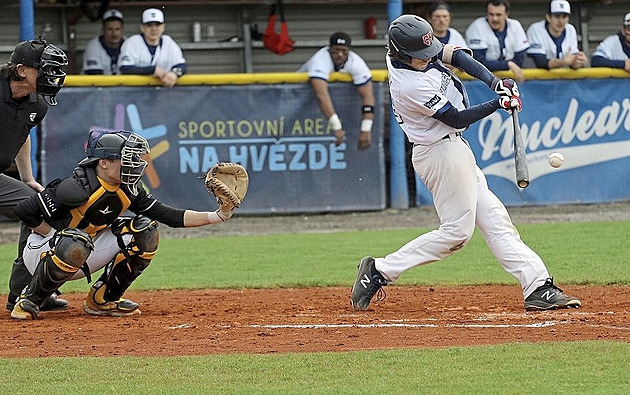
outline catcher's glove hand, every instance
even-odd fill
[[[209,192],[215,196],[221,211],[229,211],[240,206],[247,192],[249,180],[247,171],[242,165],[235,163],[228,163],[220,162],[209,169],[205,176],[205,185]]]

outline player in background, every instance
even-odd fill
[[[467,47],[467,43],[461,34],[454,28],[450,27],[451,21],[451,8],[445,1],[435,1],[428,6],[428,20],[432,27],[434,32],[434,36],[443,44],[449,44],[462,47]]]
[[[165,21],[163,12],[154,8],[150,8],[143,11],[142,16],[141,33],[130,37],[122,44],[118,67],[121,74],[129,74],[152,75],[160,79],[163,86],[169,88],[174,86],[178,78],[186,73],[186,61],[178,44],[168,35],[164,34],[165,28]]]
[[[571,11],[569,2],[565,0],[553,0],[549,2],[547,13],[545,19],[534,23],[527,29],[527,35],[530,46],[527,53],[534,61],[537,68],[551,69],[569,67],[573,69],[583,68],[587,62],[587,56],[578,48],[577,35],[575,27],[569,23],[569,19]]]
[[[520,22],[514,19],[509,18],[510,4],[507,0],[489,0],[486,4],[486,16],[475,19],[466,30],[466,40],[469,46],[473,51],[473,56],[491,71],[510,70],[514,75],[516,81],[521,82],[525,80],[522,69],[526,52],[529,46],[526,34]]]
[[[328,88],[328,82],[331,72],[337,72],[352,74],[353,82],[362,99],[361,111],[362,119],[358,141],[358,150],[366,150],[371,145],[371,134],[375,101],[374,98],[371,71],[363,59],[351,49],[351,38],[347,33],[337,32],[330,36],[329,45],[318,50],[306,63],[302,65],[298,72],[307,72],[321,111],[328,120],[328,125],[334,132],[336,146],[346,141],[346,133],[341,121],[335,110]]]
[[[603,67],[618,68],[630,72],[630,13],[627,13],[624,18],[622,28],[620,32],[614,35],[609,36],[602,41],[597,47],[592,56],[591,63],[591,67]]]
[[[83,66],[82,73],[90,75],[113,75],[118,74],[118,60],[122,45],[125,39],[124,34],[124,15],[118,10],[114,9],[110,9],[103,14],[102,21],[102,34],[90,40],[86,46],[83,56]]]
[[[103,274],[92,285],[83,305],[83,310],[90,315],[125,316],[140,314],[138,303],[121,298],[129,286],[148,266],[156,253],[159,244],[158,221],[173,227],[195,227],[225,222],[232,217],[234,210],[206,212],[173,208],[160,202],[142,188],[140,180],[148,163],[141,157],[150,151],[147,140],[135,133],[124,131],[114,132],[90,131],[85,156],[69,178],[53,180],[43,191],[20,202],[15,209],[17,216],[33,230],[24,252],[24,263],[34,278],[22,292],[10,315],[16,319],[28,320],[37,318],[46,299],[67,281],[87,277],[90,284],[92,274],[104,267]],[[122,216],[128,210],[136,216]]]
[[[394,283],[403,272],[414,267],[441,260],[460,250],[471,240],[475,226],[479,229],[492,253],[506,271],[515,276],[520,282],[527,311],[581,306],[579,300],[564,294],[554,284],[541,258],[522,241],[504,205],[488,187],[485,176],[476,163],[473,152],[461,134],[468,126],[500,109],[511,111],[521,111],[521,102],[516,84],[512,79],[499,79],[471,56],[470,49],[444,45],[434,38],[431,26],[426,20],[414,15],[403,15],[392,22],[388,30],[389,49],[386,59],[393,113],[408,139],[414,146],[411,158],[414,170],[431,192],[440,222],[438,229],[421,235],[383,258],[366,257],[361,260],[351,296],[352,307],[356,310],[366,310],[372,298],[385,285]],[[459,78],[444,66],[444,62],[452,64],[484,83],[499,96],[478,105],[470,105],[465,87]]]
[[[48,105],[57,105],[56,96],[65,81],[65,73],[62,68],[68,65],[67,56],[62,50],[42,39],[25,41],[18,44],[10,56],[10,61],[0,67],[0,139],[2,143],[0,150],[0,171],[5,171],[15,161],[21,182],[4,174],[0,174],[0,214],[11,219],[18,219],[14,212],[15,206],[21,201],[44,189],[34,178],[31,161],[31,144],[30,131],[42,121],[48,110]],[[32,277],[22,262],[22,252],[31,230],[22,223],[18,244],[18,258],[13,262],[9,284],[9,292],[6,308],[12,310],[21,290],[30,282]],[[58,298],[53,294],[43,302],[42,310],[57,310],[67,308],[68,302]]]

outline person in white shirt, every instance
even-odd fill
[[[335,136],[335,144],[338,145],[346,141],[345,130],[335,110],[328,88],[328,82],[331,72],[347,73],[352,75],[353,82],[362,98],[362,121],[357,145],[359,150],[366,150],[371,145],[371,134],[375,101],[374,100],[372,77],[370,69],[362,58],[351,49],[351,39],[349,35],[343,32],[336,32],[330,36],[329,45],[318,50],[297,72],[307,72],[321,111],[328,120],[328,124]]]
[[[428,22],[432,25],[434,37],[444,44],[449,44],[461,47],[467,47],[467,43],[461,34],[454,28],[450,27],[451,21],[451,8],[445,1],[435,1],[428,6]]]
[[[534,61],[538,68],[552,69],[557,68],[569,67],[576,69],[584,67],[587,62],[587,56],[578,48],[577,35],[575,27],[569,23],[569,19],[571,11],[569,2],[565,0],[551,0],[548,5],[548,10],[545,19],[534,23],[527,29],[527,35],[530,46],[527,53]]]
[[[630,72],[630,13],[627,13],[624,18],[622,28],[620,32],[614,35],[609,36],[602,41],[598,46],[592,56],[591,63],[591,67],[603,67],[618,68]]]
[[[510,4],[505,0],[489,0],[486,4],[486,16],[475,19],[466,30],[466,40],[469,46],[473,51],[473,56],[491,71],[508,70],[512,71],[516,80],[522,83],[525,79],[522,70],[526,52],[529,46],[526,34],[520,22],[514,19],[509,18]]]
[[[178,44],[168,35],[164,34],[165,29],[164,14],[158,9],[150,8],[143,11],[141,29],[142,33],[131,36],[122,44],[118,67],[121,74],[131,74],[152,75],[159,78],[163,86],[169,88],[174,86],[178,78],[186,73],[186,61]]]
[[[420,235],[397,250],[383,257],[376,258],[368,256],[361,260],[351,294],[351,303],[354,310],[367,310],[373,297],[387,285],[395,283],[403,272],[412,268],[441,260],[464,248],[471,238],[476,227],[480,231],[493,254],[504,269],[519,280],[526,310],[546,310],[559,308],[580,307],[579,299],[563,294],[554,284],[542,259],[522,241],[504,205],[488,187],[485,175],[476,164],[474,155],[462,134],[469,125],[501,109],[511,112],[522,110],[522,104],[516,83],[510,79],[499,79],[470,55],[470,49],[443,44],[434,38],[430,23],[415,15],[402,15],[391,23],[388,32],[388,52],[386,59],[393,113],[409,141],[414,144],[411,161],[416,174],[431,192],[440,224],[439,229]],[[466,88],[458,77],[445,67],[444,63],[452,64],[484,83],[497,95],[494,99],[475,105],[469,103]]]
[[[117,65],[121,47],[124,41],[124,15],[118,10],[114,9],[110,9],[103,14],[102,21],[102,34],[89,41],[83,54],[83,63],[82,74],[95,75],[111,75],[118,74],[118,67]]]

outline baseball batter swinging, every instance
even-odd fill
[[[431,192],[440,222],[438,229],[419,236],[396,251],[382,258],[364,257],[360,263],[356,280],[352,290],[351,300],[354,310],[366,310],[373,296],[385,285],[394,283],[403,272],[413,267],[439,261],[463,248],[471,239],[475,226],[480,230],[488,246],[503,268],[519,280],[525,300],[525,308],[541,310],[581,306],[578,299],[564,294],[554,284],[541,258],[522,241],[503,204],[488,188],[485,176],[477,166],[473,153],[461,134],[469,125],[489,115],[498,109],[521,111],[521,101],[516,83],[508,79],[499,80],[485,66],[473,59],[469,49],[441,44],[434,36],[429,22],[415,15],[403,15],[392,22],[389,28],[388,54],[386,59],[389,75],[390,92],[394,114],[410,142],[414,144],[412,159],[413,168]],[[466,90],[460,79],[443,64],[452,64],[485,83],[498,94],[498,98],[470,107]]]
[[[172,208],[160,202],[138,185],[147,164],[141,157],[149,153],[148,141],[137,134],[125,131],[113,132],[91,131],[86,150],[87,157],[81,161],[71,177],[53,180],[43,191],[19,203],[15,210],[18,217],[34,231],[29,237],[24,253],[24,263],[33,276],[33,280],[22,292],[11,314],[12,318],[25,320],[37,318],[46,299],[67,281],[87,277],[91,283],[91,274],[105,267],[102,275],[92,286],[83,304],[83,311],[92,315],[125,316],[140,314],[139,304],[121,297],[129,286],[151,263],[159,245],[158,221],[173,227],[193,227],[226,222],[233,214],[234,208],[205,212]],[[128,210],[136,215],[128,217],[122,215]]]

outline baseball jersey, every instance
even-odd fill
[[[89,41],[83,54],[83,74],[100,74],[109,75],[118,74],[118,67],[117,65],[120,52],[120,48],[116,49],[108,48],[105,44],[102,36],[98,36]]]
[[[353,51],[349,51],[348,55],[348,59],[341,69],[336,70],[334,63],[329,52],[329,47],[327,46],[316,52],[297,72],[307,72],[309,77],[322,79],[328,81],[331,73],[336,72],[346,73],[352,75],[354,85],[363,85],[370,81],[372,77],[370,69],[362,58]]]
[[[446,37],[435,37],[443,44],[449,44],[460,47],[467,47],[467,43],[461,34],[455,29],[449,27]]]
[[[127,39],[122,45],[118,65],[119,69],[126,66],[137,67],[159,67],[166,70],[170,70],[175,66],[186,63],[181,49],[177,43],[168,35],[162,35],[160,42],[157,46],[153,55],[142,34],[136,34]]]
[[[424,70],[417,70],[394,60],[386,55],[391,100],[394,113],[402,129],[411,143],[423,145],[429,145],[438,141],[448,134],[465,130],[463,129],[456,129],[432,117],[437,112],[451,104],[460,111],[468,107],[468,98],[464,87],[460,79],[454,74],[440,61],[431,62]]]
[[[564,37],[559,48],[554,39],[547,30],[547,20],[542,20],[531,24],[527,31],[527,36],[530,46],[527,52],[530,55],[544,55],[548,59],[562,59],[566,54],[579,52],[576,29],[572,24],[566,24],[564,31]]]
[[[624,61],[630,57],[630,47],[622,45],[624,39],[623,34],[619,33],[607,37],[598,45],[595,51],[592,56],[600,56],[607,59],[611,60]]]
[[[500,42],[491,26],[487,21],[485,17],[479,17],[470,24],[466,31],[466,40],[470,49],[475,50],[486,50],[486,59],[491,60],[513,60],[516,53],[523,51],[529,47],[529,43],[525,32],[520,22],[514,19],[508,18],[506,22],[507,28],[504,47],[502,47]]]

